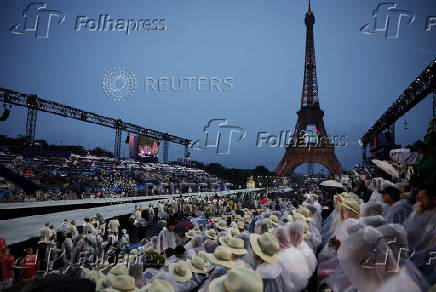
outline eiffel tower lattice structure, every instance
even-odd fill
[[[309,2],[309,7],[305,17],[305,23],[307,28],[306,37],[305,65],[303,86],[300,111],[297,111],[298,119],[292,139],[293,142],[287,146],[285,154],[275,171],[277,176],[287,176],[295,170],[299,165],[306,163],[319,163],[328,169],[332,175],[338,174],[342,171],[342,167],[335,154],[335,146],[331,144],[326,132],[323,119],[324,115],[324,111],[320,109],[318,94],[318,85],[316,69],[313,29],[315,18],[311,10],[310,1]]]

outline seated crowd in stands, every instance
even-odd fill
[[[72,155],[70,159],[54,157],[50,158],[26,158],[16,155],[7,155],[3,153],[0,157],[0,163],[19,174],[32,180],[41,187],[35,195],[28,195],[15,185],[0,177],[0,202],[44,201],[49,200],[67,200],[93,198],[122,197],[144,195],[145,190],[137,191],[137,186],[149,185],[148,194],[170,194],[169,182],[176,185],[174,192],[186,192],[193,189],[186,186],[182,191],[176,187],[180,184],[199,184],[202,190],[208,190],[209,184],[215,184],[224,183],[220,179],[201,170],[185,166],[150,163],[141,163],[117,160],[109,158]]]

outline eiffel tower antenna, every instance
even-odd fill
[[[309,12],[311,9],[311,1],[309,0],[308,7]]]

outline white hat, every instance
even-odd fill
[[[187,262],[183,261],[180,261],[176,263],[170,263],[169,266],[169,272],[173,274],[178,282],[185,282],[191,279],[192,277],[192,272],[191,267]]]
[[[187,232],[185,234],[186,237],[191,239],[195,237],[196,233],[196,231],[192,229]]]
[[[265,233],[261,235],[257,234],[250,234],[250,242],[254,253],[265,261],[271,263],[278,263],[278,256],[277,254],[279,250],[279,244],[277,239],[270,233]]]
[[[215,279],[210,282],[209,287],[209,292],[263,292],[263,282],[261,276],[256,272],[250,269],[244,268],[234,268],[227,273],[227,274]]]
[[[223,239],[222,244],[223,244],[231,250],[233,254],[238,255],[243,255],[247,254],[247,250],[244,247],[244,242],[242,239],[233,237],[228,237]]]
[[[96,283],[98,282],[98,280],[105,278],[105,275],[100,271],[92,270],[85,273],[84,277],[90,280],[91,282]]]
[[[125,275],[129,275],[128,274],[127,268],[124,265],[120,264],[116,264],[118,265],[113,266],[109,272],[106,276],[106,279],[111,283],[112,283],[117,280],[116,279],[117,276]]]
[[[198,254],[198,256],[202,258],[204,260],[205,266],[206,267],[210,266],[209,265],[210,258],[208,254],[207,253],[203,251],[199,251]]]
[[[191,264],[192,271],[195,273],[206,273],[205,266],[205,261],[199,256],[193,256],[191,260],[187,262]]]
[[[232,252],[229,248],[222,246],[218,246],[215,250],[213,254],[210,254],[210,259],[214,264],[226,267],[227,268],[232,268],[233,264],[232,257]]]
[[[115,279],[112,283],[112,287],[107,289],[107,292],[116,292],[120,291],[127,292],[132,292],[137,291],[136,287],[135,286],[135,278],[127,275],[120,275],[115,277]]]
[[[215,230],[216,229],[210,229],[205,231],[205,235],[209,238],[215,240],[217,240],[218,236]]]
[[[269,222],[275,227],[279,226],[279,220],[277,216],[275,215],[270,215],[269,218]]]
[[[342,206],[345,208],[358,214],[360,213],[360,204],[356,201],[353,199],[344,199],[342,203]]]
[[[223,230],[227,229],[227,224],[222,220],[220,220],[216,225],[219,230]]]

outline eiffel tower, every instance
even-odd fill
[[[330,142],[325,129],[323,120],[324,114],[319,105],[318,90],[314,44],[313,27],[315,22],[315,18],[311,10],[310,0],[309,5],[305,18],[305,23],[307,28],[306,35],[305,65],[303,86],[300,111],[297,112],[298,118],[292,140],[293,142],[287,146],[285,154],[275,171],[277,176],[287,176],[295,170],[299,165],[305,163],[319,163],[328,169],[332,175],[339,174],[342,170],[341,165],[336,157],[334,147]]]

